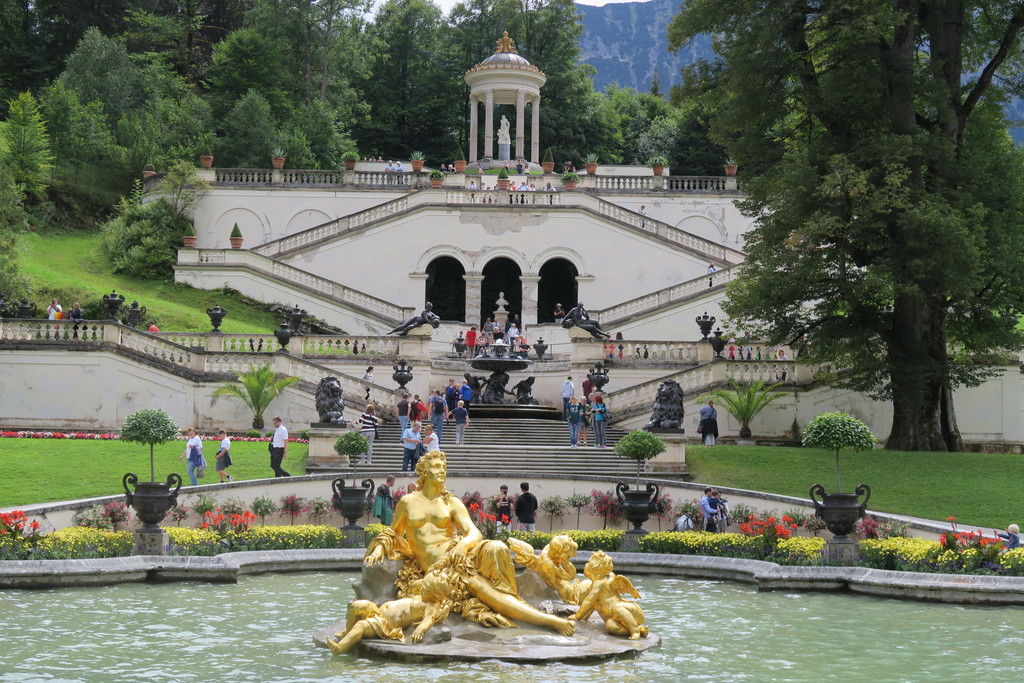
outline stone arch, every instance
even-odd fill
[[[209,224],[205,236],[200,235],[199,246],[207,248],[226,248],[230,245],[228,238],[234,224],[237,223],[249,245],[256,246],[270,240],[270,220],[264,212],[244,207],[233,207],[223,212]]]
[[[717,242],[724,242],[728,240],[728,232],[722,222],[706,215],[689,215],[680,220],[675,227],[694,235]]]
[[[465,268],[459,260],[449,255],[441,255],[433,259],[426,265],[425,299],[433,303],[433,312],[440,316],[442,320],[464,322],[466,306]]]
[[[559,256],[548,260],[540,267],[537,300],[537,319],[539,323],[554,322],[553,312],[556,303],[561,303],[565,311],[576,305],[578,298],[578,285],[577,278],[579,271],[576,265],[571,261]]]
[[[505,256],[497,256],[488,260],[481,270],[483,278],[481,285],[481,303],[480,316],[481,322],[492,316],[497,307],[496,303],[501,293],[508,302],[505,307],[510,314],[519,314],[522,318],[522,283],[520,279],[523,272],[519,264],[514,260]]]
[[[575,267],[578,274],[586,272],[585,261],[583,257],[575,250],[564,246],[555,246],[543,250],[537,254],[530,264],[529,270],[535,273],[539,273],[540,268],[547,262],[555,258],[560,258],[570,263]]]
[[[425,273],[430,263],[440,257],[446,256],[451,258],[458,262],[462,267],[464,272],[470,272],[474,270],[474,261],[461,249],[453,245],[441,244],[443,245],[436,245],[426,250],[417,261],[415,268],[415,273]]]
[[[307,206],[292,212],[284,221],[284,227],[283,236],[291,235],[335,220],[338,216],[333,216],[325,210],[317,207]]]
[[[509,260],[516,264],[521,273],[530,271],[529,260],[524,253],[512,247],[504,245],[484,247],[479,253],[474,263],[472,268],[467,268],[467,271],[475,271],[482,272],[488,263],[498,258],[504,258]]]

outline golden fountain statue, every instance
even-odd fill
[[[402,562],[394,581],[398,599],[385,601],[355,600],[349,606],[343,630],[339,622],[316,638],[336,655],[350,650],[364,640],[377,639],[406,642],[405,629],[417,625],[409,640],[420,645],[409,656],[471,659],[498,658],[510,661],[546,661],[578,657],[590,660],[658,646],[660,639],[653,635],[649,637],[641,608],[621,596],[641,597],[627,578],[615,575],[611,559],[602,552],[595,553],[584,569],[586,580],[578,580],[572,560],[579,548],[569,536],[557,535],[538,556],[529,544],[510,537],[511,549],[500,541],[485,539],[461,500],[446,490],[446,455],[437,449],[422,456],[416,467],[416,490],[400,498],[392,525],[371,541],[364,557],[364,574],[389,559]],[[540,633],[524,628],[521,635],[507,638],[468,634],[461,647],[453,640],[435,650],[422,640],[431,628],[444,622],[453,613],[468,621],[452,626],[452,632],[490,627],[509,628],[533,626],[554,631],[559,635]],[[534,608],[519,595],[515,574],[516,562],[531,570],[567,604],[552,609],[571,616],[565,618]],[[620,638],[609,638],[587,618],[595,611],[604,620],[606,632]],[[587,631],[582,638],[573,637],[578,624]],[[487,647],[487,637],[500,647]],[[532,590],[542,590],[538,581]]]

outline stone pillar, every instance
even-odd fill
[[[540,148],[540,95],[536,96],[531,105],[532,120],[531,139],[531,154],[530,161],[535,164],[541,163]]]
[[[536,325],[538,321],[538,292],[540,277],[534,276],[520,275],[522,294],[522,303],[521,320],[525,326]]]
[[[524,90],[518,90],[516,102],[516,118],[515,159],[524,158],[525,132],[525,98],[526,94]]]
[[[485,91],[485,123],[484,146],[483,157],[493,159],[494,155],[494,97],[493,90],[489,89]]]
[[[476,100],[471,94],[470,99],[470,122],[469,145],[469,157],[468,161],[471,163],[476,162],[478,158],[477,154],[478,150],[478,105]]]
[[[466,309],[465,316],[465,320],[468,325],[480,325],[482,286],[483,276],[479,274],[466,274],[463,276],[466,283],[465,303]]]
[[[647,467],[649,472],[666,473],[683,473],[687,472],[685,456],[685,442],[687,438],[683,429],[653,429],[649,430],[663,440],[666,446],[666,451],[659,455],[649,462]]]

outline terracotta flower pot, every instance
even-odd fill
[[[565,190],[572,191],[570,190],[575,190],[577,186],[577,182],[573,181],[567,181],[562,183]]]
[[[554,164],[553,160],[550,162],[542,162],[542,167],[544,174],[548,174],[553,172]]]
[[[357,162],[355,161],[347,160],[343,162],[344,166],[345,169],[350,171],[355,169],[355,168]]]
[[[663,166],[653,166],[653,172],[655,176],[660,176],[663,174],[664,168]]]
[[[585,166],[586,173],[589,175],[595,175],[598,165],[597,163],[586,163]]]
[[[242,246],[244,238],[242,237],[229,237],[230,244],[233,249],[240,249]]]
[[[183,237],[183,246],[186,248],[195,248],[197,241],[197,236],[192,235],[192,236],[187,235]]]
[[[206,168],[211,168],[214,160],[214,157],[211,155],[201,155],[199,158],[201,167]]]
[[[431,187],[435,189],[443,187],[444,179],[438,178],[433,178],[429,181],[431,182]]]
[[[282,169],[284,165],[285,161],[285,157],[271,157],[272,167],[275,169]]]
[[[413,172],[419,172],[423,169],[424,162],[423,160],[412,160],[411,165]]]
[[[467,162],[463,160],[456,160],[454,163],[455,169],[457,173],[463,173],[467,166]]]
[[[724,167],[724,171],[726,176],[736,176],[738,168],[738,165],[734,164],[725,164]]]
[[[496,180],[498,190],[509,190],[510,180],[508,179],[502,179],[500,178]]]

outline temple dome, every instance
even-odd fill
[[[506,52],[497,52],[485,59],[481,64],[489,64],[493,65],[502,64],[512,64],[524,66],[529,66],[530,62],[520,55],[516,53]]]

